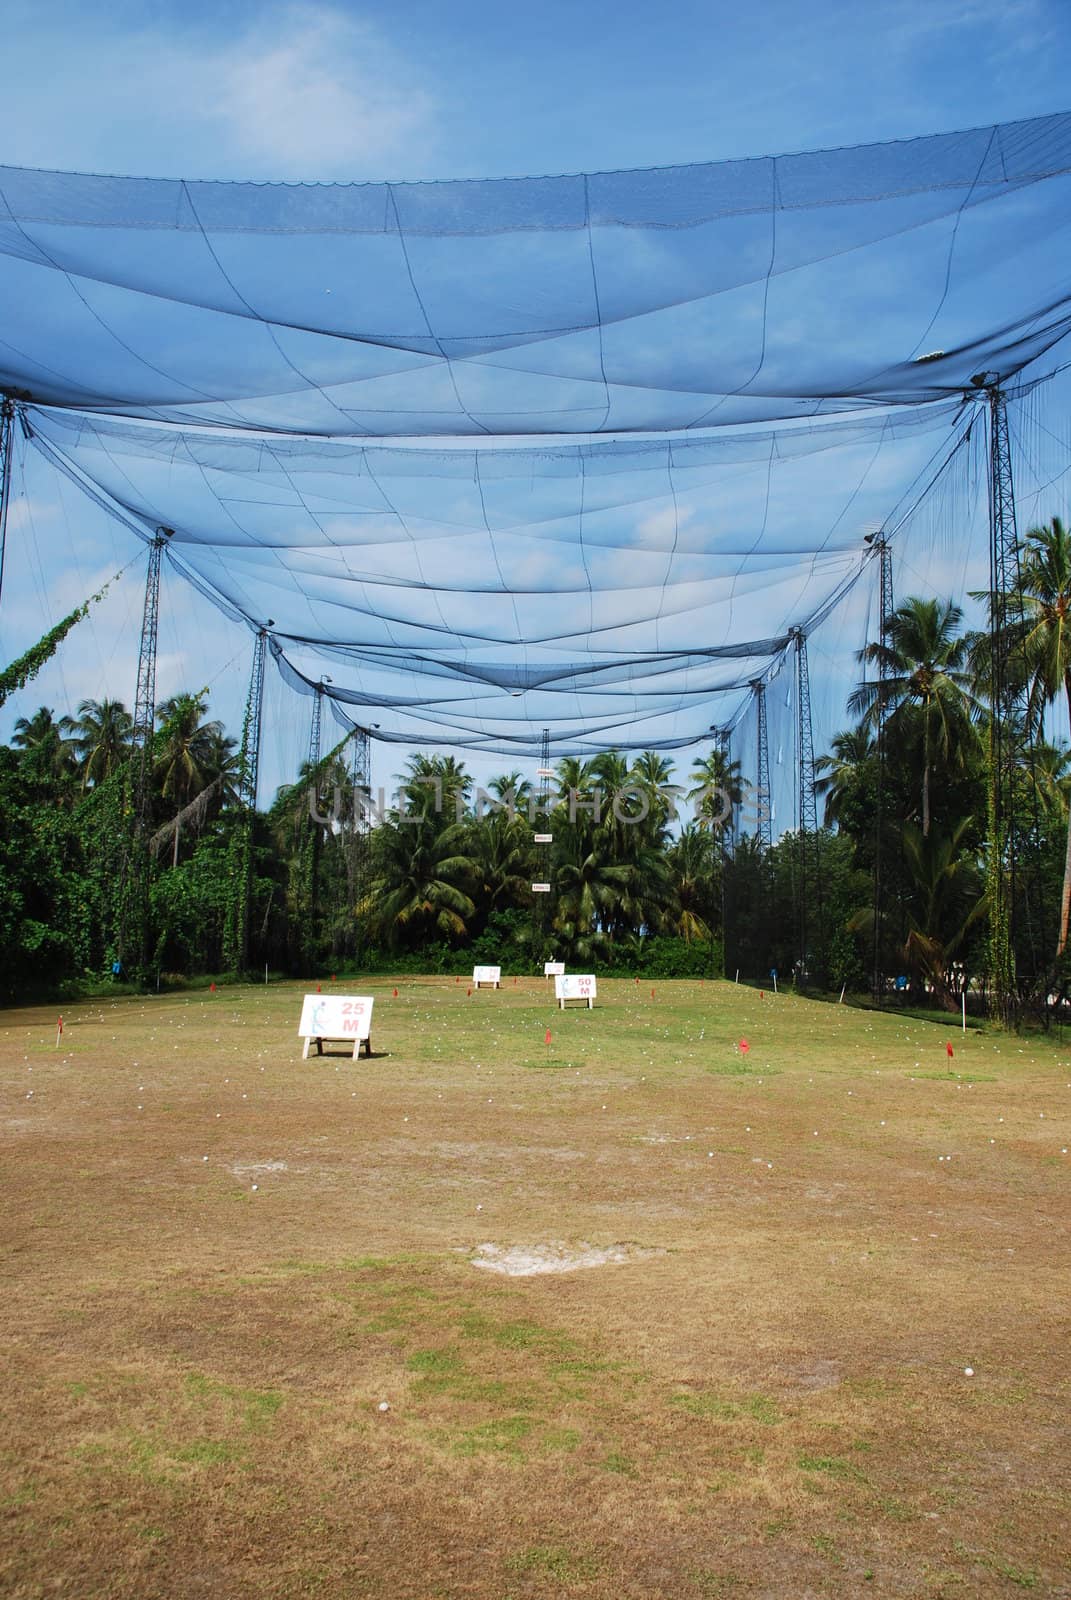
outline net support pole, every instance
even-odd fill
[[[751,685],[756,704],[757,734],[756,760],[757,764],[757,813],[756,834],[760,845],[765,851],[772,847],[772,814],[766,698],[766,686],[764,680],[754,680]]]
[[[313,700],[307,768],[309,773],[308,818],[303,894],[304,903],[304,924],[302,932],[302,942],[306,968],[311,971],[315,959],[316,943],[316,929],[319,909],[318,900],[319,866],[321,847],[321,823],[316,819],[321,816],[319,775],[317,771],[321,759],[322,713],[325,679],[316,684]]]
[[[737,807],[732,800],[732,760],[731,727],[716,728],[717,745],[720,755],[723,780],[726,785],[729,814],[719,829],[718,853],[723,962],[723,977],[729,972],[729,949],[730,911],[729,880],[737,819]]]
[[[239,761],[239,783],[240,815],[238,823],[234,894],[228,941],[228,964],[241,973],[247,970],[249,962],[249,930],[254,862],[253,858],[254,830],[259,772],[265,666],[271,621],[257,631],[245,712]]]
[[[368,871],[371,817],[370,732],[365,728],[355,726],[352,737],[351,778],[352,796],[352,814],[346,854],[350,904],[355,913],[368,894]],[[360,923],[355,914],[356,940],[359,945]]]
[[[989,631],[991,707],[989,739],[986,872],[989,907],[989,1007],[994,1018],[1007,1025],[1016,1023],[1019,1009],[1015,972],[1013,933],[1016,855],[1014,828],[1014,781],[1019,727],[1020,697],[1012,669],[1012,642],[1009,631],[1019,584],[1019,555],[1006,398],[996,373],[980,373],[971,382],[986,398],[989,424]]]
[[[120,966],[143,980],[148,970],[149,906],[150,873],[148,843],[151,818],[152,779],[160,587],[163,551],[174,530],[159,526],[150,544],[143,604],[126,805],[129,828],[127,846],[123,856],[117,945]]]
[[[876,774],[873,894],[874,925],[872,959],[872,992],[875,1003],[880,1005],[884,997],[886,977],[882,953],[885,918],[886,888],[883,853],[887,802],[887,665],[883,656],[879,659],[876,734]],[[879,560],[879,590],[878,643],[884,644],[894,605],[891,549],[883,533],[875,537],[872,546]]]
[[[801,973],[806,974],[811,967],[820,979],[824,959],[824,899],[822,890],[811,698],[806,636],[801,628],[794,631],[797,699],[797,758],[799,793],[800,906],[799,919]],[[812,901],[815,909],[818,939],[815,963],[810,960],[810,925],[809,908]]]
[[[14,434],[15,402],[6,394],[0,402],[0,594],[2,594],[8,513],[11,487]]]

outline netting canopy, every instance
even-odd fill
[[[301,688],[331,673],[333,698],[383,737],[530,752],[547,725],[560,752],[619,742],[665,748],[700,738],[782,653],[794,630],[815,628],[865,568],[864,531],[885,526],[955,453],[980,410],[966,398],[980,372],[1005,381],[1051,351],[1071,327],[1067,234],[1071,212],[1071,113],[965,132],[829,152],[590,176],[409,184],[293,185],[140,180],[0,168],[0,298],[9,311],[0,345],[0,387],[19,397],[34,445],[142,535],[171,527],[170,560],[231,616],[271,629],[279,666]]]

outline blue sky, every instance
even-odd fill
[[[339,180],[485,176],[669,164],[872,141],[1034,115],[1065,106],[1071,46],[1071,6],[1064,0],[838,0],[812,7],[776,0],[729,6],[692,0],[670,7],[547,0],[537,7],[415,0],[390,5],[114,4],[107,7],[8,0],[5,31],[5,118],[0,160],[12,164],[168,176]],[[40,474],[21,487],[9,531],[8,567],[0,613],[0,658],[9,659],[134,551],[133,539]],[[132,697],[140,598],[135,570],[47,672],[0,715],[0,738],[41,703],[67,710],[83,695]],[[174,580],[167,587],[162,628],[161,693],[209,683],[214,712],[238,728],[249,642]],[[304,751],[306,711],[274,685],[269,695],[264,798]],[[377,758],[377,782],[398,769],[402,752],[390,749]]]

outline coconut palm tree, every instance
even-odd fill
[[[65,735],[67,718],[55,722],[51,709],[42,706],[31,718],[20,717],[16,721],[11,744],[24,752],[24,758],[41,780],[65,783],[74,770],[75,760],[72,743]]]
[[[924,838],[929,835],[931,820],[931,793],[935,761],[939,759],[953,768],[962,768],[967,750],[978,742],[971,715],[977,708],[968,667],[970,641],[960,633],[962,610],[952,602],[910,596],[887,619],[884,639],[866,646],[858,659],[878,668],[879,676],[864,680],[849,698],[848,710],[874,726],[883,707],[888,714],[888,729],[906,740],[917,739],[921,749],[921,825]]]
[[[668,853],[668,862],[672,873],[676,899],[675,932],[687,942],[710,939],[713,935],[711,925],[720,899],[722,863],[720,847],[709,829],[694,820],[686,827]]]
[[[1020,582],[1007,610],[1021,618],[1013,627],[1028,676],[1028,714],[1036,728],[1044,708],[1063,695],[1071,728],[1071,533],[1060,518],[1054,515],[1050,523],[1030,529],[1021,548]],[[1069,811],[1059,929],[1056,955],[1059,959],[1066,949],[1071,908],[1071,815]]]
[[[86,789],[107,779],[122,764],[129,752],[134,721],[122,701],[84,699],[79,704],[76,718],[64,718],[61,726],[69,733],[81,767],[82,787]]]
[[[865,720],[854,728],[840,733],[831,740],[831,753],[819,757],[815,762],[816,780],[815,795],[825,795],[824,824],[827,828],[841,821],[850,800],[854,799],[876,754],[876,744]]]
[[[396,778],[408,814],[427,818],[435,817],[440,827],[449,826],[455,821],[472,787],[472,778],[454,756],[428,756],[417,753],[409,758],[406,772]]]
[[[387,822],[374,831],[377,860],[376,884],[359,912],[365,914],[376,934],[392,946],[433,934],[450,939],[464,939],[476,908],[467,890],[473,879],[473,865],[466,852],[468,825],[465,821],[440,829],[434,812],[428,815],[413,815],[396,822]]]
[[[730,828],[733,809],[741,804],[743,783],[739,761],[731,761],[723,748],[716,746],[706,758],[696,758],[690,776],[694,785],[688,792],[688,799],[699,801],[696,818],[704,827]]]
[[[233,747],[233,741],[225,741],[221,723],[202,721],[207,706],[204,694],[181,693],[161,703],[155,711],[160,727],[155,749],[154,771],[161,797],[173,806],[173,865],[177,864],[181,826],[181,814],[198,795],[217,780],[221,740]]]
[[[642,820],[641,831],[645,844],[664,845],[668,837],[667,825],[674,810],[674,800],[683,792],[681,787],[671,782],[675,762],[656,751],[647,750],[640,753],[633,762],[629,775],[629,786],[640,793],[646,803],[646,815]]]

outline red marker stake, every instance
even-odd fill
[[[320,994],[322,991],[321,986],[318,982],[316,990],[317,994]]]
[[[63,1032],[63,1021],[62,1016],[59,1016],[57,1024],[56,1047],[58,1049]]]
[[[746,1058],[750,1048],[749,1043],[746,1038],[741,1038],[739,1045],[740,1053]]]
[[[467,997],[471,997],[472,991],[472,990],[471,987],[467,988]]]
[[[393,990],[393,997],[396,998],[398,997],[399,993],[398,989],[395,987]]]
[[[545,1045],[549,1046],[551,1042],[551,1031],[548,1027],[545,1034]]]
[[[652,1000],[655,998],[655,990],[652,988],[650,992],[650,996]]]
[[[215,994],[216,990],[216,985],[213,981],[210,985],[210,992]]]
[[[952,1059],[954,1056],[954,1052],[953,1047],[949,1041],[946,1045],[946,1051],[948,1059]]]

